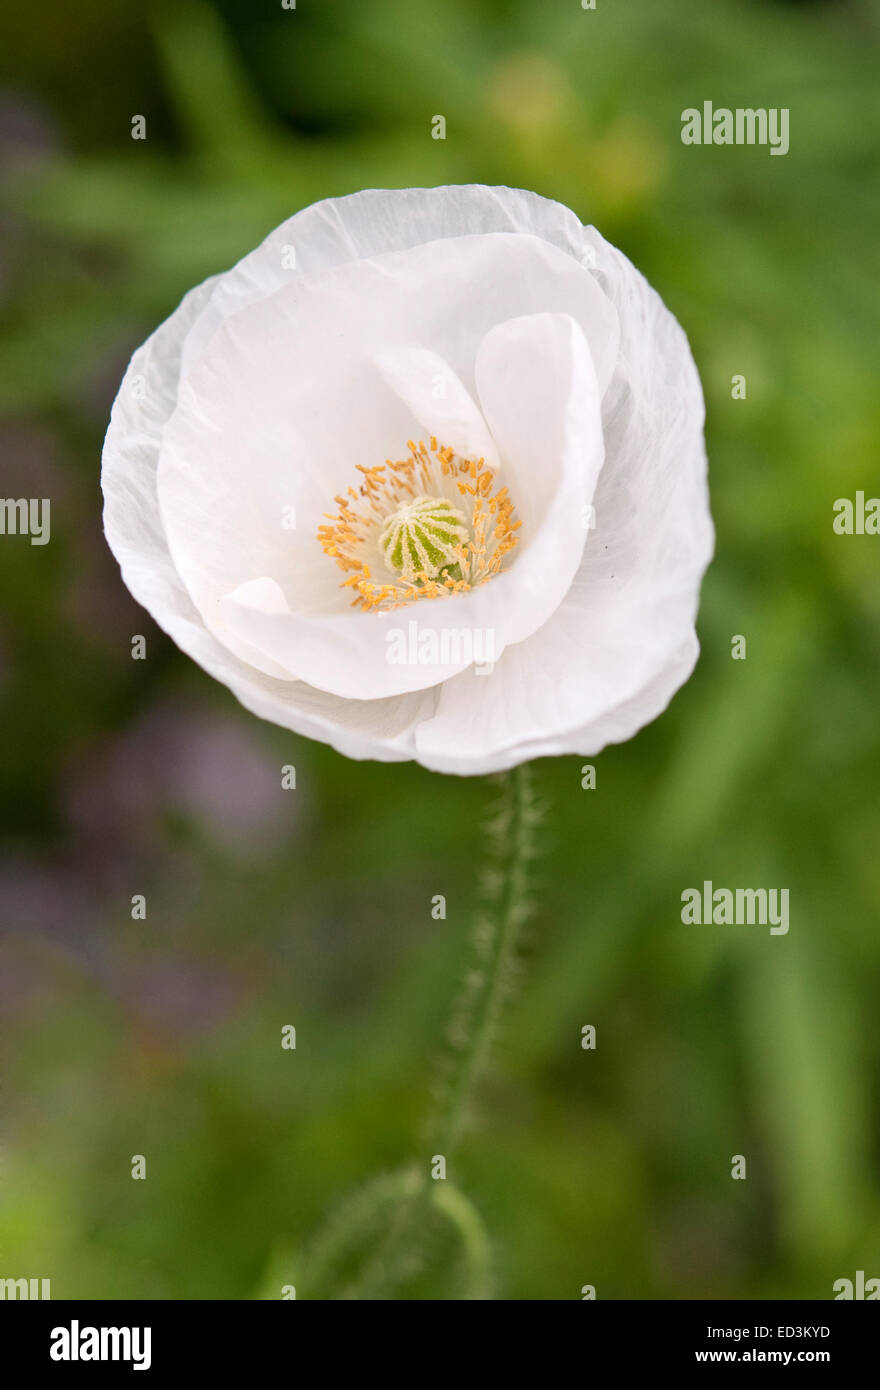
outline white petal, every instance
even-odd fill
[[[399,348],[378,355],[377,364],[385,381],[407,406],[426,434],[435,436],[464,459],[484,459],[489,468],[497,470],[499,463],[498,453],[484,417],[456,372],[440,354],[425,348]]]
[[[231,314],[275,292],[300,275],[434,241],[477,234],[522,233],[537,236],[583,267],[583,229],[577,217],[565,206],[525,190],[477,185],[453,185],[426,189],[369,190],[312,204],[285,221],[235,267],[217,279],[184,348],[183,373],[187,375],[221,322]],[[596,363],[600,382],[605,382],[604,364]]]
[[[592,756],[608,743],[625,740],[662,711],[693,668],[698,650],[694,627],[700,582],[712,553],[713,535],[707,497],[702,398],[699,381],[684,334],[657,295],[619,252],[590,229],[598,270],[617,306],[622,331],[620,364],[603,404],[607,461],[595,491],[595,528],[590,531],[578,573],[565,599],[548,623],[521,645],[508,648],[490,677],[466,672],[443,686],[435,716],[419,725],[416,734],[419,761],[438,771],[468,773],[500,770],[536,756],[570,753]]]
[[[587,318],[592,304],[580,268],[535,239],[511,235],[442,242],[309,277],[238,314],[224,325],[181,389],[179,405],[163,434],[158,491],[169,549],[207,628],[245,660],[262,653],[261,666],[272,674],[285,673],[344,698],[378,699],[438,683],[468,663],[391,664],[388,631],[376,615],[350,610],[351,591],[340,587],[342,575],[316,542],[317,525],[363,466],[379,463],[414,432],[414,420],[376,368],[376,355],[405,337],[439,344],[457,379],[475,377],[496,438],[504,438],[499,484],[510,476],[510,494],[523,521],[521,542],[510,570],[468,594],[418,607],[421,627],[491,630],[497,652],[535,630],[559,604],[577,567],[585,536],[584,516],[602,460],[598,390],[591,352],[579,325],[567,314],[526,315],[498,326],[499,312],[536,301],[569,302]],[[222,601],[244,583],[271,578],[284,592],[290,613],[265,613]],[[296,508],[296,530],[281,528],[285,505]]]
[[[569,596],[556,615],[527,641],[509,648],[491,673],[483,676],[467,671],[443,685],[435,716],[419,724],[415,735],[419,760],[435,770],[456,773],[499,771],[532,757],[568,753],[593,755],[608,743],[624,741],[660,713],[694,667],[698,650],[690,616],[669,607],[636,609],[621,595],[599,594],[584,608]]]
[[[133,356],[114,404],[103,453],[102,476],[105,534],[131,593],[183,650],[213,677],[227,685],[239,701],[255,714],[302,735],[326,742],[349,758],[397,761],[413,757],[413,728],[420,718],[428,717],[437,702],[432,691],[379,701],[346,701],[288,679],[278,680],[237,657],[208,632],[174,565],[164,533],[158,501],[156,478],[161,429],[173,409],[179,386],[179,354],[187,332],[213,287],[210,281],[190,292],[175,311]]]

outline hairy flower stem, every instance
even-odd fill
[[[489,1061],[505,1003],[509,1000],[518,976],[518,953],[523,928],[532,910],[528,894],[530,864],[535,855],[534,830],[540,816],[533,791],[531,768],[524,765],[497,778],[501,793],[484,835],[488,853],[480,885],[480,901],[470,945],[471,958],[453,1009],[435,1105],[426,1128],[428,1147],[426,1156],[409,1171],[408,1183],[389,1218],[383,1237],[354,1282],[341,1293],[343,1299],[377,1299],[421,1268],[420,1234],[430,1221],[432,1207],[440,1209],[467,1233],[469,1246],[487,1265],[487,1240],[478,1214],[457,1191],[454,1181],[444,1196],[445,1182],[433,1182],[430,1169],[435,1156],[442,1156],[448,1166],[458,1144],[476,1092]]]
[[[501,1014],[517,983],[521,934],[532,908],[528,896],[530,863],[535,857],[534,830],[539,818],[529,765],[523,765],[501,776],[501,796],[487,830],[488,855],[481,879],[481,902],[476,917],[471,944],[471,957],[447,1032],[448,1053],[444,1061],[437,1105],[427,1128],[430,1145],[448,1161],[456,1149],[476,1091],[486,1069],[499,1028]]]

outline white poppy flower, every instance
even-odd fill
[[[661,711],[695,666],[697,592],[712,550],[700,385],[684,333],[628,260],[565,207],[522,190],[457,185],[427,190],[369,191],[316,204],[293,216],[234,268],[200,285],[134,355],[114,406],[103,455],[106,534],[131,592],[178,645],[257,714],[356,758],[413,759],[434,770],[462,774],[501,770],[542,754],[591,754],[628,737]]]

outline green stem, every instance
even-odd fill
[[[441,1154],[448,1164],[458,1144],[474,1097],[489,1061],[503,1009],[513,990],[522,930],[531,912],[528,891],[530,861],[534,858],[534,829],[539,817],[529,767],[524,765],[497,778],[500,788],[498,804],[483,835],[488,855],[480,884],[480,902],[470,944],[470,959],[451,1018],[436,1101],[427,1126],[428,1154],[396,1178],[376,1183],[363,1194],[364,1218],[375,1219],[393,1191],[395,1197],[376,1247],[337,1296],[343,1300],[383,1298],[419,1272],[424,1236],[438,1211],[457,1228],[463,1243],[469,1286],[477,1290],[488,1288],[489,1248],[479,1214],[450,1181],[432,1182],[428,1157]],[[345,1211],[327,1244],[336,1253],[353,1223]]]
[[[453,1224],[459,1233],[464,1254],[467,1290],[465,1297],[477,1300],[488,1298],[491,1286],[492,1250],[485,1226],[477,1209],[458,1188],[447,1182],[434,1184],[433,1202]]]
[[[499,1027],[501,1013],[515,986],[521,933],[530,913],[528,887],[530,862],[534,857],[534,828],[539,817],[528,764],[503,775],[500,803],[487,833],[489,855],[481,886],[482,903],[477,915],[471,945],[471,965],[466,971],[447,1035],[449,1047],[437,1106],[428,1126],[429,1144],[449,1161],[459,1141],[475,1092],[485,1071]]]

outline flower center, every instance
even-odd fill
[[[472,539],[465,515],[446,498],[421,495],[397,509],[386,522],[379,536],[379,544],[390,572],[411,583],[417,583],[424,574],[431,580],[451,574],[454,579],[462,579],[460,554],[464,541]]]
[[[324,550],[347,575],[342,586],[355,589],[354,605],[373,611],[387,610],[418,599],[443,597],[469,590],[497,575],[518,541],[514,507],[505,487],[493,492],[494,475],[481,460],[464,459],[432,437],[429,444],[408,442],[409,457],[370,467],[357,465],[364,481],[334,498],[340,512],[326,515],[329,524],[318,527],[318,539]],[[385,570],[394,580],[386,583],[372,576]]]

